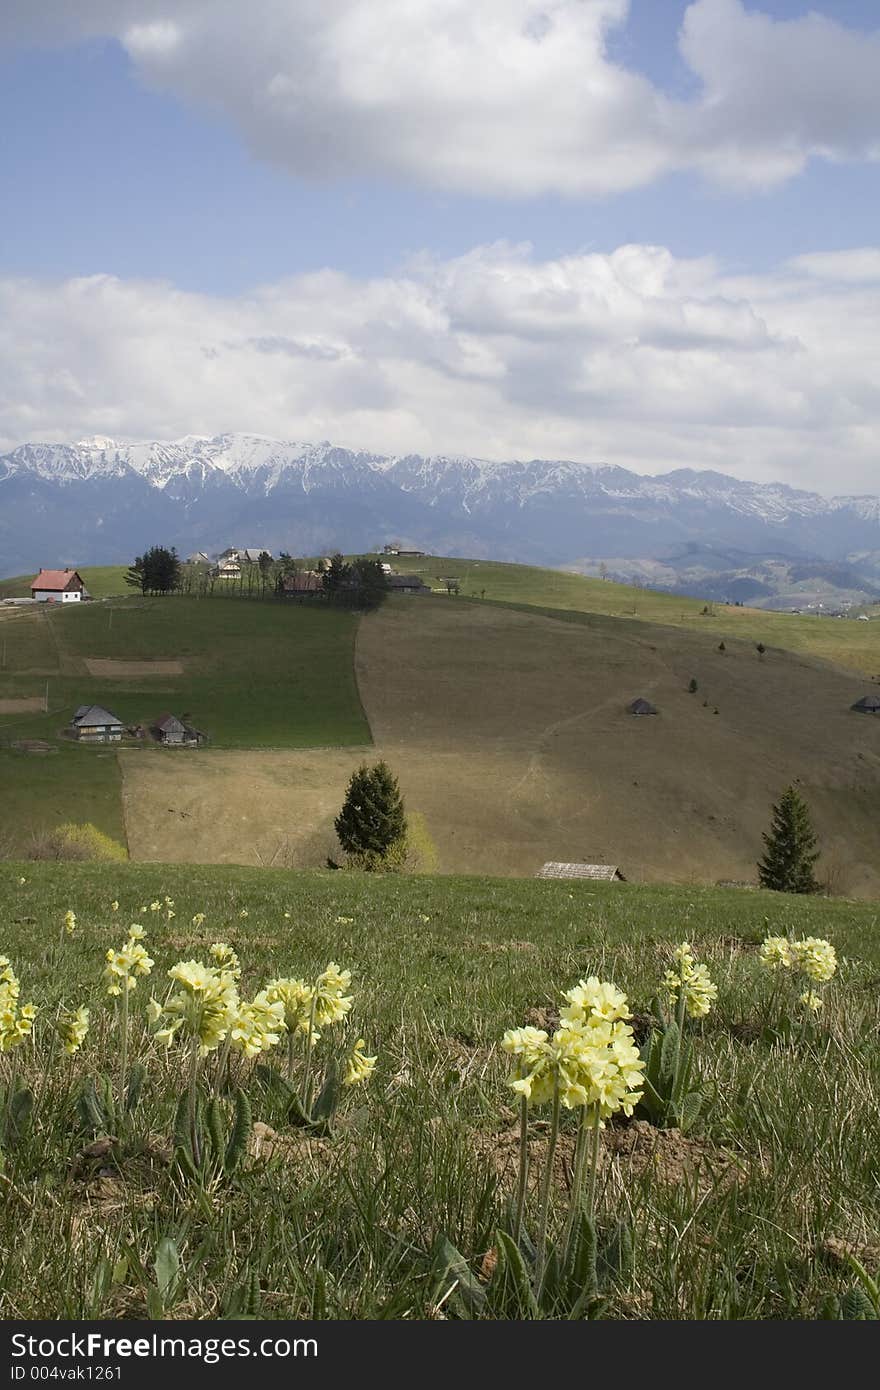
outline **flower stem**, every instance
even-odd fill
[[[522,1228],[527,1183],[528,1163],[528,1102],[526,1097],[522,1095],[520,1103],[520,1145],[519,1166],[513,1234],[514,1242],[518,1247]]]
[[[559,1080],[557,1073],[554,1083],[553,1104],[550,1137],[545,1161],[546,1165],[542,1186],[541,1210],[536,1259],[535,1282],[536,1292],[540,1289],[546,1257],[546,1247],[549,1212],[553,1175],[553,1167],[558,1135],[560,1112]]]
[[[120,1057],[120,1074],[119,1089],[120,1121],[125,1116],[128,1045],[129,1017],[129,1005],[127,979],[124,984],[121,1000],[121,1034]]]
[[[191,1147],[194,1164],[198,1168],[201,1164],[201,1149],[199,1138],[197,1116],[198,1101],[197,1082],[198,1078],[199,1044],[198,1039],[194,1038],[192,1044],[190,1067],[188,1102]]]
[[[595,1214],[595,1204],[600,1148],[600,1126],[601,1120],[599,1107],[597,1105],[594,1109],[592,1128],[591,1164],[587,1208],[589,1219],[593,1221]]]
[[[311,1003],[306,1041],[306,1053],[303,1080],[301,1091],[301,1104],[304,1111],[310,1114],[310,1105],[309,1094],[311,1066],[312,1062],[314,1023],[317,1000],[317,990],[315,990]]]

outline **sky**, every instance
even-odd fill
[[[76,0],[5,0],[0,15],[0,189],[0,447],[102,435],[126,440],[241,431],[379,450],[612,463],[650,474],[688,466],[832,493],[880,492],[880,391],[876,370],[880,274],[880,12],[868,0],[482,0]]]

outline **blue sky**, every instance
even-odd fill
[[[4,207],[0,260],[11,324],[5,341],[25,363],[0,399],[1,442],[95,432],[151,436],[236,429],[332,438],[376,448],[602,457],[650,472],[693,462],[820,487],[871,487],[880,409],[854,361],[870,336],[880,182],[880,99],[875,94],[880,22],[874,0],[818,0],[811,6],[787,0],[544,0],[446,0],[255,0],[212,7],[206,0],[79,0],[75,15],[58,0],[13,0],[0,26],[0,106]],[[189,405],[172,382],[140,390],[146,322],[156,363],[182,353],[192,377]],[[230,377],[274,375],[264,396],[229,391]],[[855,313],[853,343],[827,343],[827,325]],[[778,371],[777,410],[764,390],[768,371]]]

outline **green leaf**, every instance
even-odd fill
[[[439,1300],[447,1295],[451,1284],[457,1284],[454,1296],[457,1308],[468,1317],[483,1310],[486,1304],[486,1292],[473,1273],[464,1257],[445,1236],[440,1236],[435,1243],[432,1260],[432,1268],[436,1276],[434,1283],[435,1297]]]
[[[575,1230],[575,1239],[571,1257],[571,1279],[578,1296],[582,1295],[595,1296],[598,1292],[598,1281],[597,1266],[598,1244],[595,1222],[583,1211],[578,1218]]]
[[[135,1063],[129,1070],[127,1080],[125,1102],[125,1109],[127,1113],[133,1112],[140,1099],[147,1073],[142,1063]]]
[[[684,1133],[688,1132],[698,1120],[703,1107],[704,1097],[701,1090],[692,1090],[683,1097],[678,1107],[677,1112],[678,1127]]]
[[[313,1122],[330,1121],[338,1103],[339,1089],[338,1068],[332,1060],[328,1065],[323,1086],[313,1107],[312,1116]]]
[[[245,1091],[239,1087],[235,1094],[235,1111],[232,1132],[224,1158],[224,1169],[227,1174],[236,1171],[246,1156],[248,1143],[253,1127],[250,1101]]]
[[[501,1316],[520,1318],[538,1318],[539,1308],[531,1285],[531,1281],[522,1254],[510,1236],[499,1230],[496,1234],[497,1261],[488,1293],[487,1304]]]
[[[162,1237],[158,1243],[154,1265],[154,1270],[158,1288],[164,1305],[173,1294],[180,1273],[180,1256],[175,1241],[169,1237]]]
[[[671,1022],[663,1033],[660,1061],[660,1076],[665,1081],[672,1081],[675,1075],[680,1045],[680,1032],[676,1022]]]

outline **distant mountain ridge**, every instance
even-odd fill
[[[436,552],[568,567],[604,557],[654,559],[690,544],[845,565],[865,578],[868,594],[880,577],[880,497],[826,497],[780,484],[744,482],[716,472],[679,469],[660,476],[643,476],[619,467],[558,460],[493,462],[475,457],[396,455],[238,433],[133,443],[98,437],[69,444],[24,444],[0,457],[0,573],[11,574],[51,563],[109,563],[125,561],[149,544],[162,541],[186,551],[252,543],[303,554],[332,549],[363,550],[392,539]]]

